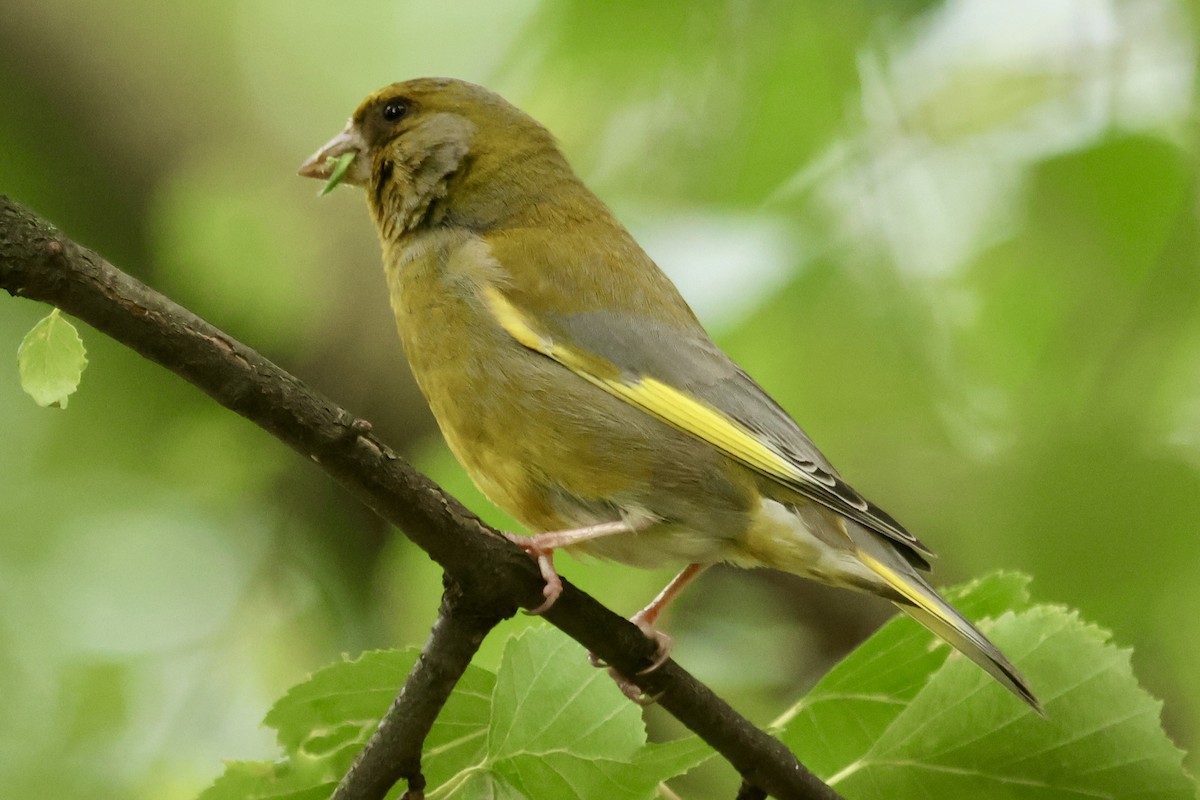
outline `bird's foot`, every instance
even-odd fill
[[[543,590],[544,602],[533,609],[526,609],[525,613],[529,615],[541,615],[550,609],[561,595],[563,588],[561,580],[553,564],[553,558],[554,548],[542,546],[538,542],[538,537],[519,536],[505,531],[504,536],[531,556],[536,560],[542,577],[545,582]]]
[[[656,643],[657,649],[655,656],[648,666],[638,671],[636,675],[646,675],[658,669],[668,660],[672,646],[672,640],[670,636],[658,629],[640,611],[630,619],[643,633],[647,638]],[[654,704],[661,695],[648,695],[631,680],[605,662],[593,653],[589,652],[588,659],[593,667],[606,669],[623,694],[636,704],[646,706]]]
[[[657,646],[657,651],[654,659],[651,664],[638,672],[639,676],[648,674],[658,669],[668,660],[673,644],[672,638],[667,634],[654,626],[653,621],[657,614],[651,615],[644,612],[637,613],[629,620],[636,625],[648,639],[655,642]]]
[[[608,668],[608,673],[622,693],[630,700],[639,706],[646,707],[653,705],[660,699],[663,693],[648,694],[632,681],[612,668]]]

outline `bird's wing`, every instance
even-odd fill
[[[634,319],[618,313],[589,312],[535,319],[515,305],[498,287],[485,289],[486,302],[493,317],[519,343],[550,358],[610,394],[715,447],[755,471],[909,549],[921,563],[932,553],[900,524],[845,483],[798,425],[699,329],[684,332],[645,318]]]

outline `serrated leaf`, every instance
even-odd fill
[[[536,755],[522,754],[495,764],[493,773],[504,780],[506,785],[519,787],[523,796],[534,798],[548,797],[601,798],[605,800],[645,800],[656,795],[658,785],[666,779],[681,774],[711,756],[712,750],[696,736],[663,744],[650,744],[639,750],[631,762],[602,758],[585,758],[566,751]]]
[[[70,395],[75,392],[80,382],[82,371],[87,366],[86,350],[74,326],[55,308],[49,315],[41,320],[26,334],[18,348],[18,367],[22,388],[40,406],[45,407],[55,405],[65,409]]]
[[[539,754],[562,750],[566,741],[572,753],[580,756],[629,760],[646,741],[639,708],[627,700],[604,671],[592,667],[577,644],[565,636],[540,627],[524,632],[510,641],[506,647],[497,676],[488,746],[489,755],[496,760],[523,754]]]
[[[659,781],[681,774],[715,754],[711,747],[696,735],[684,738],[662,743],[649,743],[639,750],[634,759],[635,765],[660,776]]]
[[[1197,788],[1181,767],[1182,753],[1169,742],[1158,721],[1161,705],[1135,683],[1127,651],[1112,646],[1107,632],[1081,621],[1075,613],[1057,607],[1037,606],[999,615],[986,631],[1023,671],[1045,705],[1048,719],[1036,717],[966,658],[942,656],[938,661],[911,657],[912,645],[899,639],[930,640],[916,624],[906,619],[889,623],[892,645],[882,649],[872,640],[850,656],[813,690],[823,696],[802,708],[785,727],[782,737],[806,763],[848,798],[914,798],[943,797],[1059,799],[1076,798],[1194,798]],[[968,614],[998,599],[996,578],[988,578],[956,601]],[[893,664],[884,657],[888,652],[899,655]],[[991,601],[978,593],[992,593]]]
[[[592,798],[607,800],[649,800],[654,794],[661,777],[636,768],[630,762],[601,758],[584,758],[566,752],[539,754],[521,754],[497,763],[494,767],[495,772],[530,798],[552,797],[557,798]]]
[[[464,776],[462,783],[452,790],[452,794],[440,794],[436,792],[430,796],[430,800],[434,800],[438,797],[452,797],[456,800],[531,800],[525,794],[512,786],[495,773],[488,771],[477,771]]]
[[[285,760],[277,763],[241,762],[230,765],[223,776],[203,795],[203,800],[257,799],[328,797],[391,704],[420,654],[414,649],[402,651],[376,651],[320,669],[306,681],[293,687],[270,709],[264,722],[277,730],[277,738],[286,753]],[[470,665],[426,738],[422,769],[430,785],[437,785],[484,757],[491,694],[495,679],[489,671]]]
[[[660,782],[682,773],[712,756],[712,750],[695,736],[664,744],[647,744],[640,710],[623,696],[604,671],[591,667],[578,645],[556,630],[542,627],[527,630],[507,643],[497,675],[485,758],[429,795],[433,798],[488,797],[557,797],[650,800]],[[485,782],[478,775],[490,776]]]
[[[805,764],[818,774],[831,774],[869,748],[924,685],[934,670],[944,663],[951,651],[950,646],[903,614],[883,625],[875,634],[824,676],[802,700],[771,726],[784,728],[782,739],[789,743],[805,743]],[[996,573],[945,593],[948,600],[969,618],[977,621],[996,616],[1009,609],[1027,608],[1029,577],[1013,573]]]
[[[647,744],[639,709],[627,701],[603,671],[592,668],[579,647],[557,630],[538,628],[508,641],[498,676],[474,666],[468,668],[426,739],[422,763],[431,798],[484,798],[516,800],[527,797],[566,796],[547,793],[546,785],[571,787],[569,797],[649,800],[661,781],[681,773],[710,757],[713,751],[695,736],[663,744]],[[287,757],[277,763],[241,762],[229,765],[224,775],[202,796],[202,800],[300,800],[328,796],[388,708],[419,656],[417,650],[372,652],[322,669],[286,693],[269,711],[265,723],[274,728]],[[398,796],[404,787],[394,787],[388,797]]]
[[[314,782],[309,776],[292,769],[287,763],[233,762],[226,765],[225,773],[198,796],[197,800],[327,800],[337,782]]]
[[[492,673],[472,665],[460,681],[426,739],[422,763],[423,772],[430,786],[438,786],[463,769],[464,765],[478,763],[485,755],[493,692],[496,678]]]
[[[401,651],[373,651],[364,653],[356,659],[344,661],[327,666],[315,672],[305,681],[291,688],[267,713],[263,723],[277,731],[277,739],[286,752],[297,752],[315,735],[320,735],[337,727],[356,723],[375,724],[394,698],[419,655],[415,648]]]

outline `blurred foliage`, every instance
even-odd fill
[[[501,0],[486,4],[361,0],[338,8],[277,0],[172,5],[46,0],[7,5],[0,25],[0,190],[36,208],[73,236],[265,353],[352,410],[483,512],[490,513],[441,449],[394,337],[373,234],[359,197],[344,188],[321,202],[294,171],[371,89],[413,75],[450,74],[492,86],[550,126],[579,170],[679,283],[725,347],[803,423],[847,478],[939,550],[939,583],[1010,566],[1032,574],[1037,596],[1073,605],[1134,649],[1133,670],[1164,705],[1166,730],[1193,754],[1200,738],[1200,627],[1200,308],[1200,224],[1197,220],[1196,8],[1167,0],[682,2],[598,4],[581,0]],[[221,759],[269,757],[272,738],[256,726],[273,697],[340,653],[421,642],[435,613],[440,583],[434,567],[304,461],[172,376],[82,326],[90,366],[68,412],[38,408],[20,390],[14,358],[0,376],[0,782],[13,796],[190,797],[218,773]],[[668,619],[680,660],[757,719],[767,721],[887,615],[886,604],[781,576],[714,570]],[[668,576],[566,560],[564,573],[624,613],[641,606]],[[14,350],[46,308],[0,297],[0,338]],[[690,797],[732,796],[734,778],[714,760],[679,790]],[[503,642],[493,636],[479,661],[494,668]],[[651,711],[655,731],[674,730]]]

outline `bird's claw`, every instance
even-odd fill
[[[647,707],[656,703],[662,697],[663,692],[648,694],[630,680],[626,678],[611,667],[608,672],[622,693],[632,702],[642,707]]]
[[[658,629],[645,617],[640,613],[630,619],[642,632],[647,638],[656,643],[657,651],[650,665],[638,671],[637,675],[646,675],[660,668],[669,658],[672,645],[671,637]],[[611,677],[625,696],[635,703],[644,707],[654,704],[661,697],[661,693],[648,695],[631,680],[623,675],[594,653],[588,652],[589,663],[594,667],[606,669]]]
[[[673,643],[672,637],[655,627],[652,622],[639,612],[630,619],[642,632],[647,638],[656,643],[657,651],[654,659],[650,665],[641,670],[636,674],[643,675],[648,674],[660,668],[669,658]]]
[[[543,590],[544,602],[536,607],[523,610],[528,615],[542,615],[552,607],[562,593],[563,587],[562,582],[553,564],[553,549],[539,546],[536,542],[536,537],[526,537],[504,532],[504,536],[536,560],[542,577],[545,582]]]
[[[551,608],[561,594],[563,589],[561,581],[551,564],[548,568],[544,565],[549,564],[549,558],[538,558],[542,576],[546,583],[543,589],[543,595],[546,599],[543,603],[532,609],[526,609],[524,613],[535,616],[543,614]]]

